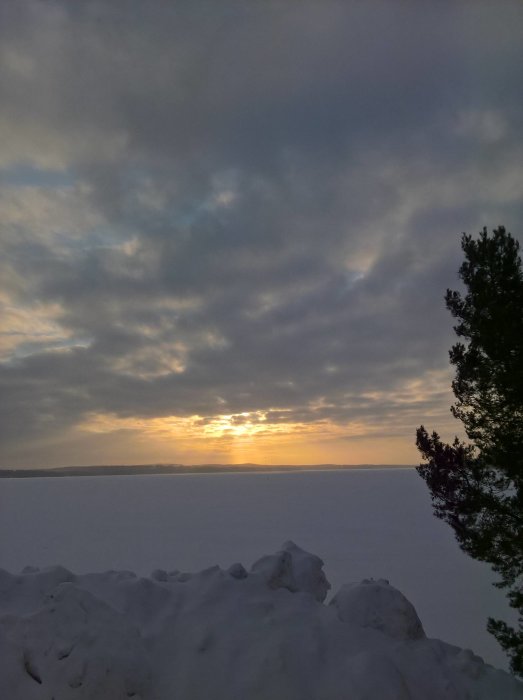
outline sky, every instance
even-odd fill
[[[523,208],[523,6],[522,2],[275,0],[109,1],[21,0],[0,3],[0,467],[141,463],[416,463],[415,430],[421,423],[450,439],[461,426],[450,416],[452,321],[443,299],[447,287],[459,288],[460,236],[502,224],[520,239]]]

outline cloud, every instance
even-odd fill
[[[376,2],[362,4],[322,3],[98,3],[81,6],[25,0],[3,6],[0,129],[3,141],[0,202],[3,323],[0,380],[5,401],[3,460],[36,461],[35,453],[61,459],[59,445],[86,444],[77,432],[97,416],[111,416],[115,436],[124,424],[147,436],[157,421],[186,421],[196,415],[210,426],[224,416],[263,415],[269,425],[309,426],[317,439],[400,434],[411,441],[410,428],[427,419],[446,420],[449,402],[447,350],[452,341],[451,322],[441,299],[447,286],[455,287],[460,260],[459,234],[502,223],[519,236],[522,210],[521,93],[521,6],[459,3],[423,7]],[[173,451],[182,442],[181,429],[173,434]],[[100,454],[115,454],[104,439]]]

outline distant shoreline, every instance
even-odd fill
[[[49,468],[14,469],[0,469],[0,478],[26,478],[86,476],[110,476],[188,474],[241,473],[263,473],[319,471],[363,470],[384,469],[397,469],[414,468],[415,465],[407,465],[395,464],[391,465],[381,464],[340,465],[336,464],[298,465],[265,465],[246,463],[244,464],[202,464],[198,465],[164,464],[120,465],[103,465],[73,466]]]

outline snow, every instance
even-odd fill
[[[79,574],[95,571],[126,570],[160,581],[176,568],[183,572],[198,571],[213,563],[225,570],[240,560],[247,570],[263,552],[274,552],[287,538],[322,556],[332,587],[326,600],[346,582],[386,578],[410,600],[421,618],[426,634],[472,650],[495,667],[506,668],[506,656],[485,628],[488,615],[513,622],[504,592],[491,586],[496,579],[489,566],[461,553],[449,526],[433,517],[427,486],[412,469],[324,472],[221,474],[170,476],[69,477],[0,480],[0,567],[16,573],[28,565],[43,567],[58,563]],[[241,568],[237,567],[234,574],[241,580]]]
[[[193,574],[158,569],[149,577],[140,577],[127,570],[75,575],[63,567],[29,568],[18,576],[0,570],[0,697],[15,700],[124,700],[131,698],[146,700],[229,700],[236,697],[263,700],[503,700],[523,699],[523,685],[506,673],[488,666],[472,652],[426,637],[415,610],[405,597],[385,580],[345,584],[326,605],[325,596],[329,587],[320,558],[288,540],[275,554],[262,557],[248,571],[237,562],[225,570],[215,565]]]
[[[284,588],[292,592],[303,591],[309,593],[319,602],[324,601],[331,586],[327,580],[323,571],[323,560],[303,550],[291,541],[287,541],[276,554],[263,556],[253,564],[251,571],[261,576],[270,588]]]
[[[379,630],[393,638],[404,640],[425,638],[425,633],[414,607],[401,592],[391,586],[387,580],[364,579],[361,583],[344,584],[330,602],[336,609],[340,620],[364,628],[368,627]]]

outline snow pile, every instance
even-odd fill
[[[391,586],[387,580],[381,579],[377,581],[366,579],[359,583],[345,584],[333,598],[331,604],[337,609],[339,620],[361,627],[370,627],[381,631],[392,638],[407,640],[412,639],[421,639],[425,637],[422,625],[412,604],[397,590]]]
[[[327,580],[323,571],[323,561],[317,556],[304,551],[290,540],[283,545],[281,550],[275,554],[262,557],[251,567],[251,572],[262,576],[271,589],[284,588],[292,592],[309,592],[319,603],[324,601],[331,586]]]
[[[195,574],[157,570],[148,578],[139,578],[129,571],[76,576],[59,566],[39,571],[27,568],[20,576],[0,571],[0,697],[12,700],[124,700],[128,698],[158,700],[230,700],[234,699],[265,700],[418,700],[523,699],[523,685],[502,671],[495,670],[470,652],[426,637],[414,608],[402,594],[383,580],[344,585],[327,606],[323,602],[330,586],[323,572],[321,559],[287,541],[280,552],[257,560],[249,573],[238,562],[225,571],[216,566]]]

